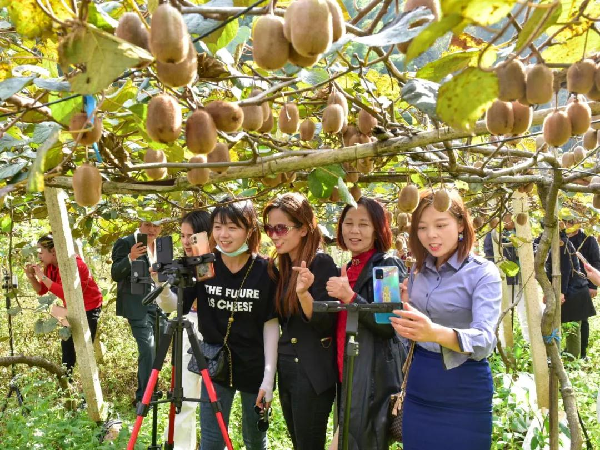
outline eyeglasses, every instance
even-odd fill
[[[270,237],[276,235],[280,237],[288,234],[290,230],[296,228],[300,228],[300,226],[291,226],[283,224],[271,225],[265,224],[264,229],[265,233]]]

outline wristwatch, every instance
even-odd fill
[[[44,275],[41,280],[43,281],[41,282],[43,282],[49,279],[46,275]]]

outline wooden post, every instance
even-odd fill
[[[513,323],[514,309],[510,313],[505,315],[502,324],[501,332],[502,345],[506,348],[512,348],[514,345]],[[494,260],[496,264],[503,260],[502,240],[496,228],[491,231]],[[510,306],[512,302],[512,297],[507,282],[507,276],[503,271],[499,269],[502,280],[502,299],[501,310],[506,311]]]
[[[66,193],[61,189],[46,187],[44,192],[47,204],[49,220],[54,238],[54,243],[68,311],[67,315],[71,328],[85,397],[90,418],[97,422],[105,420],[107,413],[107,409],[103,399],[93,347],[85,310],[80,280],[76,262],[76,256],[65,203]]]
[[[533,245],[533,239],[528,214],[529,205],[527,194],[515,191],[513,195],[513,218],[522,212],[528,215],[525,225],[519,225],[515,219],[516,235],[521,241],[517,249],[520,265],[527,319],[531,343],[531,353],[538,406],[540,408],[549,408],[549,385],[547,355],[541,332],[541,325],[542,311],[538,291],[538,285],[535,277]]]

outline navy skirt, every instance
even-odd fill
[[[403,436],[404,450],[436,450],[449,449],[472,450],[489,450],[491,446],[493,381],[487,360],[477,361],[469,360],[458,367],[448,370],[444,369],[441,354],[425,350],[417,345],[409,372],[403,409]]]

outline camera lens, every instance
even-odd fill
[[[375,272],[376,279],[383,279],[383,270],[381,269],[377,269]]]

